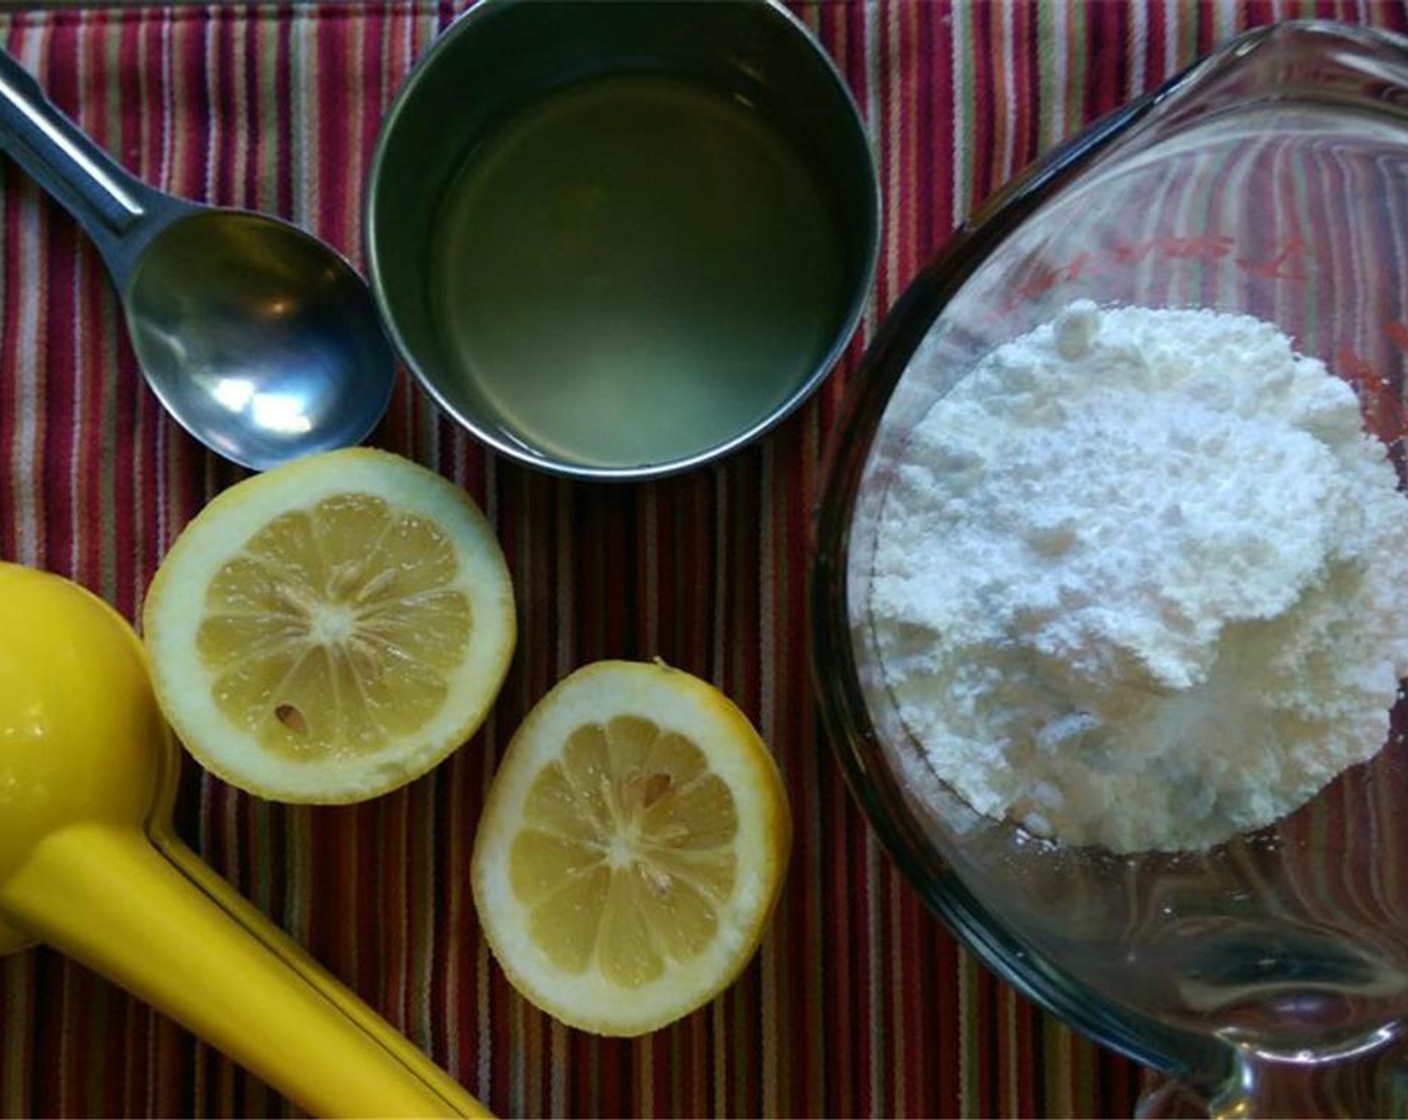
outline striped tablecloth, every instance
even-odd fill
[[[803,579],[821,452],[866,337],[923,261],[976,204],[1037,154],[1247,25],[1308,14],[1404,27],[1404,8],[1368,2],[974,3],[839,3],[798,7],[847,75],[870,126],[885,199],[881,266],[861,335],[814,401],[765,441],[716,468],[645,486],[582,485],[538,475],[485,453],[404,379],[372,443],[411,455],[467,487],[497,526],[520,596],[522,645],[492,719],[473,742],[428,777],[376,802],[348,808],[294,808],[258,802],[187,766],[177,811],[178,831],[268,915],[501,1115],[1129,1115],[1141,1086],[1141,1072],[1041,1013],[979,967],[923,908],[865,826],[819,733],[807,663]],[[569,669],[596,658],[656,656],[717,682],[751,715],[781,760],[798,836],[786,892],[760,956],[737,985],[708,1008],[643,1041],[605,1041],[562,1028],[518,999],[486,953],[466,883],[469,842],[497,755],[526,709]],[[100,142],[148,182],[197,200],[259,208],[292,218],[359,260],[358,206],[379,116],[411,62],[455,13],[455,4],[402,3],[3,10],[0,38]],[[205,453],[164,415],[141,381],[99,258],[68,217],[7,163],[0,176],[0,557],[68,574],[134,618],[158,560],[184,522],[242,472]],[[266,1115],[286,1104],[217,1053],[94,975],[41,947],[0,960],[0,1114],[23,1115]]]

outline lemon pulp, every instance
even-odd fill
[[[549,764],[534,782],[525,805],[524,828],[513,842],[511,879],[515,893],[531,911],[530,934],[560,968],[580,973],[595,963],[607,980],[630,989],[659,978],[667,960],[695,958],[717,933],[717,910],[726,903],[735,885],[737,816],[732,795],[721,779],[708,771],[704,753],[692,742],[639,717],[621,716],[604,725],[590,723],[577,729],[567,742],[561,761]]]
[[[247,728],[265,748],[296,754],[380,750],[396,737],[413,731],[444,705],[451,675],[471,634],[472,620],[468,596],[451,585],[457,571],[454,553],[446,534],[425,518],[393,510],[386,501],[367,494],[342,494],[279,516],[252,538],[241,554],[220,568],[209,588],[197,637],[198,654],[213,675],[216,703],[231,720]]]

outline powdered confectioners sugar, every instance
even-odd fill
[[[936,774],[978,811],[1073,845],[1100,844],[1116,851],[1202,849],[1274,821],[1304,803],[1342,770],[1375,754],[1384,743],[1400,677],[1408,673],[1408,507],[1382,443],[1364,432],[1355,393],[1273,326],[1249,317],[1194,310],[1098,307],[1084,301],[983,359],[918,424],[890,486],[878,524],[868,606],[883,678]]]

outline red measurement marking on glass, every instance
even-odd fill
[[[1008,306],[1044,295],[1060,285],[1084,278],[1096,277],[1129,268],[1154,258],[1175,261],[1216,262],[1231,258],[1238,244],[1230,235],[1211,233],[1192,237],[1161,236],[1128,243],[1117,243],[1097,252],[1082,251],[1069,261],[1059,265],[1038,264],[1029,277],[1015,289]],[[1303,238],[1295,237],[1271,245],[1265,257],[1234,257],[1234,262],[1241,271],[1261,278],[1279,280],[1301,280],[1306,278],[1305,260],[1313,255]]]
[[[1310,255],[1309,251],[1303,240],[1297,237],[1273,247],[1273,256],[1261,261],[1239,258],[1237,263],[1247,272],[1260,277],[1272,279],[1306,279],[1306,274],[1303,264],[1303,257]]]
[[[1408,437],[1408,421],[1405,417],[1404,404],[1392,385],[1366,360],[1351,348],[1341,348],[1334,356],[1335,364],[1340,375],[1355,387],[1359,396],[1361,412],[1367,428],[1385,443],[1393,443]],[[1408,349],[1408,327],[1396,320],[1385,324],[1385,335],[1398,346]]]
[[[1156,246],[1156,241],[1150,240],[1137,244],[1117,244],[1111,247],[1106,254],[1113,263],[1123,266],[1127,266],[1140,263],[1154,253]]]
[[[1169,237],[1158,239],[1157,244],[1159,255],[1167,259],[1182,259],[1206,261],[1219,260],[1228,256],[1236,245],[1233,239],[1225,235],[1205,235],[1198,237]]]

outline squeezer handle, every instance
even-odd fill
[[[309,1113],[320,1116],[490,1116],[472,1096],[341,984],[172,835],[149,836],[138,828],[78,823],[43,839],[6,887],[6,911],[28,931],[127,988],[214,1045]]]

